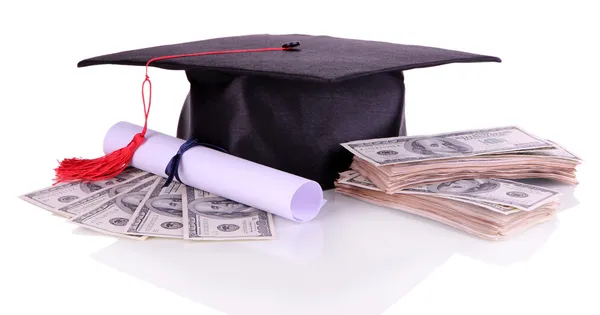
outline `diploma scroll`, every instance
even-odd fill
[[[201,146],[192,147],[182,155],[179,165],[179,177],[184,184],[260,209],[296,222],[304,222],[309,221],[315,217],[325,203],[321,187],[317,182],[246,160],[216,150]],[[170,160],[177,152],[185,140],[160,133],[149,129],[146,134],[145,141],[136,151],[131,161],[131,166],[166,178],[165,169]],[[108,154],[127,145],[136,133],[141,132],[142,127],[126,122],[119,122],[109,129],[104,139],[104,153]]]

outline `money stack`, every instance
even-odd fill
[[[362,174],[381,190],[390,194],[398,192],[406,188],[441,182],[477,178],[515,179],[534,178],[544,178],[556,180],[574,185],[578,183],[576,176],[576,167],[582,162],[579,158],[557,144],[534,136],[517,127],[505,127],[482,130],[469,131],[441,134],[429,136],[401,137],[357,141],[341,144],[354,155],[350,168]]]
[[[19,197],[23,200],[61,216],[82,227],[103,233],[131,239],[144,240],[152,237],[173,238],[189,240],[271,240],[276,236],[272,214],[201,190],[186,186],[175,181],[165,186],[166,179],[134,168],[129,168],[113,179],[87,183],[81,182],[65,183],[38,190]]]
[[[393,208],[434,220],[487,240],[503,240],[521,232],[533,226],[551,219],[554,215],[559,205],[559,199],[560,193],[549,189],[508,180],[496,179],[472,179],[446,182],[406,189],[394,194],[387,194],[374,185],[369,179],[354,171],[348,171],[340,174],[340,178],[335,182],[336,191],[344,195],[385,207]]]
[[[576,176],[576,168],[582,160],[556,143],[535,136],[517,127],[503,127],[483,130],[457,132],[427,136],[403,137],[354,141],[341,144],[354,155],[350,171],[341,173],[335,184],[336,192],[375,204],[401,210],[432,219],[488,240],[502,240],[552,218],[559,205],[559,193],[546,188],[512,181],[527,178],[547,178],[574,185],[578,183]]]

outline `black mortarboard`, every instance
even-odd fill
[[[156,57],[212,51],[281,47],[287,43],[300,42],[295,49],[252,53],[206,55],[153,61],[151,66],[173,70],[184,70],[191,87],[181,112],[177,133],[177,137],[184,139],[194,137],[203,142],[218,146],[236,156],[316,181],[325,189],[331,188],[338,172],[348,169],[352,156],[339,144],[353,140],[406,135],[404,112],[404,70],[463,62],[500,62],[500,58],[436,48],[321,36],[299,35],[250,35],[206,40],[127,51],[91,58],[79,62],[78,67],[103,64],[145,66],[149,60]]]

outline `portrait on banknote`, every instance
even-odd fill
[[[488,193],[495,190],[500,187],[500,183],[494,180],[490,179],[461,179],[463,180],[458,180],[446,182],[439,184],[428,185],[428,189],[434,192],[437,192],[451,194],[480,193]]]
[[[220,197],[212,197],[210,198],[199,199],[192,202],[188,205],[188,209],[193,212],[199,214],[216,219],[227,219],[251,217],[261,211],[246,205]]]
[[[146,192],[137,192],[118,196],[116,200],[116,205],[122,210],[130,214],[133,214],[146,195]]]
[[[109,197],[114,197],[130,189],[134,186],[135,186],[135,183],[132,183],[128,184],[124,184],[115,186],[111,188],[110,188],[108,193]]]
[[[417,138],[411,139],[405,142],[405,149],[411,152],[423,155],[454,154],[452,153],[470,153],[473,151],[472,147],[465,143],[451,138],[433,137],[426,137],[424,138]]]
[[[183,213],[182,199],[180,195],[159,195],[148,200],[146,204],[149,206],[150,211],[167,216],[174,217],[182,217]]]

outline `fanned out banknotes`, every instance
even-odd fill
[[[577,185],[576,168],[581,162],[580,158],[553,142],[536,137],[517,127],[505,127],[482,130],[458,132],[430,136],[402,137],[356,141],[341,144],[354,154],[351,170],[341,173],[335,184],[336,192],[381,206],[402,210],[440,222],[487,240],[502,240],[519,233],[533,226],[551,219],[559,206],[559,193],[543,187],[521,183],[512,180],[530,178],[546,178]]]
[[[175,181],[165,186],[166,179],[134,168],[129,168],[113,179],[89,183],[77,182],[61,184],[38,190],[19,197],[24,200],[42,208],[69,219],[80,226],[103,233],[131,239],[144,240],[151,237],[174,238],[189,240],[269,240],[275,238],[275,229],[272,214],[201,190],[186,186]]]

